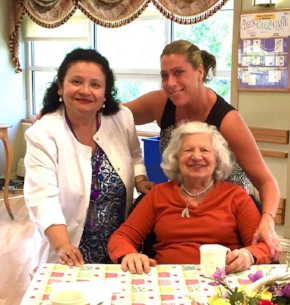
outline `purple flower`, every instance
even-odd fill
[[[269,292],[270,292],[275,295],[281,297],[279,296],[283,296],[283,287],[281,287],[277,284],[279,283],[275,283],[269,286]]]
[[[282,294],[283,292],[282,296],[284,296],[288,298],[290,297],[290,284],[285,285],[282,289]]]
[[[248,277],[251,281],[251,282],[255,282],[261,278],[263,277],[263,273],[262,270],[258,270],[257,272],[253,274],[249,274]]]
[[[216,283],[218,284],[222,283],[226,276],[225,267],[221,268],[217,268],[217,270],[213,275],[213,277]]]

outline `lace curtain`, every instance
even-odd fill
[[[21,72],[21,67],[18,56],[19,42],[19,30],[24,16],[27,15],[36,23],[41,26],[48,28],[55,28],[65,23],[74,13],[78,9],[82,11],[90,20],[99,25],[106,27],[119,27],[132,21],[138,17],[146,8],[150,2],[154,4],[159,11],[167,18],[181,24],[191,24],[199,22],[209,17],[221,8],[228,0],[129,0],[10,0],[10,6],[9,47],[15,67],[16,72]]]

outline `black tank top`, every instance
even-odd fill
[[[228,112],[232,110],[236,110],[236,109],[225,101],[221,96],[217,95],[217,99],[205,121],[207,123],[211,125],[214,125],[219,131],[221,123],[224,117]],[[170,99],[168,99],[165,106],[164,111],[162,115],[161,122],[161,130],[165,129],[172,125],[174,126],[175,125],[175,121],[176,107]]]

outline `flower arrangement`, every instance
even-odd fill
[[[282,275],[268,276],[264,276],[262,271],[260,270],[255,273],[248,276],[252,284],[232,288],[227,284],[225,270],[221,269],[216,271],[213,276],[214,278],[217,293],[208,299],[208,305],[283,305],[290,304],[290,273],[288,272]]]
[[[264,275],[262,270],[259,270],[253,274],[248,275],[251,284],[247,285],[243,285],[236,287],[230,287],[226,280],[226,276],[225,269],[217,269],[213,276],[214,282],[215,294],[208,299],[208,305],[286,305],[290,304],[290,281],[289,262],[286,267],[286,272],[281,274],[269,275]],[[189,297],[195,304],[199,304],[194,298],[189,296]]]

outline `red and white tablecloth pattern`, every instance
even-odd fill
[[[88,264],[78,267],[70,267],[65,265],[55,264],[45,264],[39,267],[33,278],[32,282],[23,299],[21,305],[45,305],[49,304],[48,299],[51,292],[53,283],[80,282],[96,282],[102,280],[108,281],[113,280],[120,285],[120,292],[112,294],[112,305],[189,305],[193,304],[187,296],[190,295],[195,297],[197,301],[204,302],[214,292],[213,281],[200,275],[200,265],[159,265],[151,269],[149,274],[137,275],[124,272],[120,269],[120,265]],[[259,266],[252,266],[250,270],[230,275],[227,280],[230,285],[236,286],[250,283],[248,278],[248,274],[253,273],[262,268],[265,275],[272,272],[274,268],[276,273],[280,269],[285,271],[285,265],[261,265]]]

